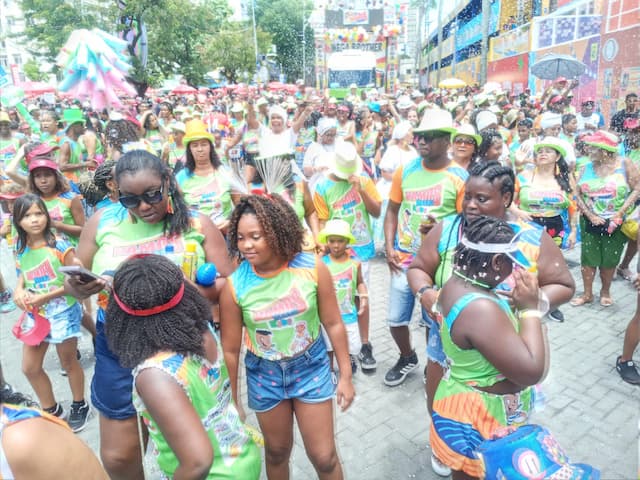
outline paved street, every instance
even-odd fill
[[[548,323],[551,343],[551,371],[543,386],[547,401],[544,411],[535,413],[532,420],[549,428],[574,461],[589,463],[601,469],[603,479],[635,479],[638,471],[638,417],[640,402],[640,388],[623,383],[614,369],[615,359],[621,352],[624,329],[635,308],[636,295],[629,282],[616,279],[613,290],[614,306],[607,308],[600,307],[597,303],[590,307],[575,308],[568,305],[562,308],[567,320],[564,324]],[[355,376],[356,400],[349,411],[336,415],[339,449],[348,479],[437,479],[429,466],[428,419],[423,392],[422,371],[424,364],[424,334],[414,321],[412,332],[421,363],[403,385],[393,388],[383,385],[383,375],[397,360],[397,351],[385,325],[386,309],[388,298],[388,272],[382,259],[377,259],[372,263],[371,280],[372,321],[371,337],[378,366],[376,374],[366,376],[359,372]],[[0,347],[2,364],[8,381],[23,391],[32,392],[20,369],[21,347],[10,331],[18,312],[3,316],[0,326]],[[51,349],[46,358],[46,368],[54,383],[55,392],[66,408],[71,400],[66,378],[62,377],[55,352]],[[298,437],[293,457],[292,479],[313,479],[314,475]],[[82,362],[87,376],[87,393],[93,368],[91,341],[87,335],[81,341]],[[90,425],[80,435],[97,453],[99,444],[97,416],[94,412]],[[11,285],[15,277],[10,256],[3,246],[1,253],[2,272]],[[579,250],[568,254],[579,292],[581,288],[578,266]],[[255,424],[255,417],[251,414],[249,421]],[[595,291],[600,287],[596,280]]]

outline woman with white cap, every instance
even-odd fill
[[[640,192],[636,190],[639,185],[640,174],[636,166],[628,159],[618,157],[619,138],[615,135],[601,130],[585,138],[585,143],[591,147],[589,156],[591,160],[580,172],[576,182],[576,201],[581,214],[580,223],[582,240],[581,259],[581,271],[583,280],[584,292],[572,300],[573,307],[592,303],[594,299],[592,288],[596,272],[599,268],[601,281],[600,306],[607,307],[613,305],[610,289],[612,280],[626,242],[626,236],[622,233],[620,228],[628,211]]]
[[[455,162],[466,170],[468,171],[478,151],[479,147],[482,142],[482,136],[477,134],[474,128],[471,124],[463,124],[458,128],[456,132],[452,133],[451,138],[452,143],[451,150],[452,158]]]

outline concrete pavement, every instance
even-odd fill
[[[605,309],[598,304],[577,308],[567,305],[562,307],[566,320],[563,324],[548,322],[551,347],[551,370],[542,388],[547,400],[543,411],[534,413],[532,421],[548,427],[573,461],[589,463],[601,469],[602,478],[626,480],[638,477],[638,420],[640,409],[640,388],[623,383],[615,370],[615,359],[621,352],[624,330],[635,309],[636,294],[630,283],[616,279],[612,292],[615,304]],[[438,479],[429,466],[428,429],[429,422],[423,392],[422,371],[425,360],[424,330],[417,326],[417,309],[411,329],[414,343],[420,359],[420,367],[410,374],[404,384],[391,388],[383,384],[384,373],[397,361],[398,353],[386,326],[389,275],[383,258],[377,258],[372,262],[370,299],[372,304],[371,339],[379,368],[373,375],[356,374],[354,380],[357,396],[350,410],[336,415],[337,440],[346,478],[356,480],[375,479]],[[20,371],[21,345],[11,334],[11,327],[18,317],[18,312],[2,315],[0,323],[0,357],[7,380],[21,391],[32,393],[30,386]],[[71,399],[66,377],[62,377],[54,349],[49,350],[44,365],[52,380],[57,397],[68,409]],[[292,480],[315,478],[314,471],[306,457],[300,438],[297,434],[292,460]],[[92,349],[89,336],[85,335],[80,344],[86,377],[87,399],[93,367]],[[80,435],[97,454],[99,450],[98,418],[95,411],[89,425]],[[11,286],[15,280],[12,258],[4,246],[0,251],[2,271]],[[566,254],[579,291],[581,287],[578,249]],[[247,420],[256,425],[255,417],[252,413]],[[597,279],[593,291],[599,291]],[[640,350],[636,356],[640,361]]]

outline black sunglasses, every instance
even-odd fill
[[[130,209],[137,208],[140,204],[142,200],[149,205],[153,205],[161,202],[163,198],[164,188],[164,182],[158,190],[152,193],[148,193],[146,192],[140,195],[129,195],[123,196],[120,192],[119,200],[123,207]]]
[[[415,133],[414,131],[414,137],[422,139],[426,142],[429,142],[437,139],[448,138],[450,137],[450,134],[446,132],[436,131],[435,132]]]

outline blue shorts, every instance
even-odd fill
[[[104,310],[99,307],[97,316],[95,350],[96,360],[94,374],[91,384],[91,400],[94,407],[106,418],[116,420],[124,420],[137,415],[132,402],[132,395],[133,381],[132,370],[121,366],[117,358],[109,349],[104,331]]]
[[[393,327],[408,326],[411,320],[416,299],[408,283],[406,272],[391,274],[390,285],[388,315],[388,326]],[[422,320],[426,325],[430,325],[428,316],[425,310],[421,307]]]
[[[429,319],[429,330],[426,348],[426,353],[428,360],[437,363],[444,368],[447,368],[447,357],[444,351],[438,323],[430,318]]]
[[[321,334],[305,351],[290,359],[278,361],[272,361],[259,357],[248,351],[245,357],[245,364],[247,376],[248,406],[256,412],[265,412],[274,408],[283,400],[294,399],[307,403],[320,403],[333,398],[335,393],[335,386],[332,381],[327,350]]]

